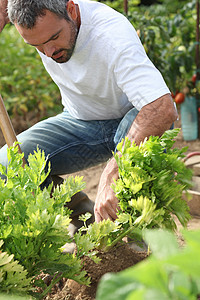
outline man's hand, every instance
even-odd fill
[[[0,33],[8,22],[9,24],[9,21],[7,13],[7,0],[0,0]]]
[[[115,220],[117,217],[116,213],[118,208],[118,200],[115,196],[115,194],[111,186],[114,182],[113,179],[117,180],[118,178],[118,167],[116,162],[114,158],[112,158],[108,163],[101,176],[99,185],[97,195],[95,202],[94,212],[95,214],[95,220],[97,223],[103,220],[104,219],[108,219]]]

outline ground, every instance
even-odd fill
[[[97,287],[99,280],[105,273],[112,272],[117,272],[125,269],[134,265],[147,257],[146,252],[137,252],[130,248],[126,243],[122,245],[118,245],[109,252],[101,252],[97,255],[102,259],[100,263],[96,264],[90,259],[86,257],[83,261],[84,268],[87,272],[91,279],[91,284],[89,287],[79,284],[72,280],[67,280],[62,282],[62,286],[57,285],[54,290],[52,294],[48,295],[45,300],[80,300],[95,300],[95,296]]]
[[[89,275],[92,278],[91,287],[81,286],[73,281],[69,280],[68,281],[64,280],[60,282],[54,289],[53,293],[47,296],[45,300],[53,299],[58,300],[62,300],[66,299],[71,300],[95,300],[95,293],[99,278],[104,274],[111,271],[117,272],[130,266],[145,258],[146,256],[146,252],[135,252],[132,248],[125,246],[119,246],[108,253],[104,253],[100,254],[102,261],[98,266],[90,260],[84,261],[84,265]],[[83,176],[86,183],[86,189],[84,190],[93,201],[95,201],[96,194],[99,180],[101,174],[106,164],[101,164],[92,168],[70,175],[78,175]],[[186,154],[193,152],[200,151],[200,139],[193,141],[188,142],[183,140],[181,131],[176,140],[175,145],[176,147],[181,148],[187,146],[188,148]],[[13,125],[17,134],[27,127],[27,121],[19,117],[15,120],[13,120]],[[200,217],[198,216],[192,218],[191,222],[189,223],[188,228],[200,228]],[[0,131],[0,146],[4,145],[4,139],[2,134]],[[175,127],[181,127],[180,120],[175,123]]]

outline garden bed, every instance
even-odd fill
[[[109,252],[99,253],[101,260],[100,264],[96,264],[88,258],[83,259],[83,267],[91,278],[91,285],[88,287],[79,284],[74,281],[65,279],[60,281],[54,288],[51,294],[47,295],[45,299],[49,299],[62,300],[66,299],[71,300],[94,300],[99,280],[106,272],[118,272],[138,263],[147,257],[147,252],[139,252],[134,250],[126,244],[122,246],[118,246],[114,248]],[[85,191],[93,201],[94,201],[99,178],[104,167],[104,164],[72,175],[83,175],[87,187]],[[196,190],[191,190],[192,200],[188,202],[193,216],[191,220],[188,224],[188,228],[192,229],[196,228],[200,228],[200,209],[199,202],[200,190],[198,190],[199,184],[197,181]],[[189,146],[188,153],[192,151],[196,151],[199,149],[200,141],[198,140],[189,143],[182,140],[182,136],[179,136],[175,146],[180,148],[184,146]],[[194,181],[195,180],[200,178],[196,173]],[[52,279],[47,277],[46,280],[50,282]]]
[[[101,251],[98,255],[102,262],[95,264],[90,258],[86,257],[83,261],[83,269],[87,272],[91,279],[91,284],[88,286],[81,285],[74,281],[69,279],[65,279],[60,282],[54,288],[51,294],[47,295],[44,300],[95,300],[96,291],[98,286],[99,281],[103,275],[109,272],[113,272],[115,273],[124,270],[129,267],[133,266],[148,257],[147,251],[138,251],[134,250],[133,245],[129,244],[125,244],[117,246],[106,253]],[[192,216],[192,218],[188,224],[188,229],[200,229],[200,209],[198,212],[199,216]],[[179,232],[177,232],[178,238],[180,245],[184,244],[183,243],[182,237]],[[178,221],[177,222],[178,229],[181,229],[182,227]]]
[[[89,287],[81,285],[76,282],[72,280],[66,280],[56,286],[53,291],[50,295],[46,296],[45,300],[51,299],[58,300],[62,300],[66,299],[71,300],[95,300],[96,291],[100,278],[105,274],[109,272],[118,272],[123,270],[129,267],[134,265],[147,257],[147,252],[137,252],[130,248],[127,244],[122,244],[124,245],[119,245],[107,252],[101,252],[97,255],[101,260],[101,262],[97,264],[87,257],[83,261],[83,267],[91,278],[91,283]]]
[[[98,284],[99,281],[104,274],[110,272],[118,272],[136,264],[147,257],[147,252],[143,251],[143,252],[134,250],[131,244],[123,244],[125,245],[116,247],[107,253],[100,253],[101,262],[97,265],[87,257],[83,262],[83,267],[91,278],[91,283],[90,287],[83,286],[71,280],[66,280],[63,290],[58,287],[53,293],[45,298],[46,300],[51,299],[59,300],[57,299],[84,300],[95,300],[95,295]],[[192,217],[188,224],[188,229],[200,229],[200,177],[198,175],[196,166],[198,162],[196,162],[189,166],[196,170],[195,176],[193,177],[194,185],[193,189],[188,192],[191,194],[191,199],[188,203],[190,208],[190,212]],[[86,189],[91,198],[95,197],[95,192],[98,182],[94,182],[94,178],[97,178],[97,175],[100,175],[104,167],[104,163],[103,165],[86,170],[84,179],[89,182],[90,190]],[[191,151],[197,151],[199,146],[199,140],[189,143],[182,140],[182,136],[179,136],[176,143],[176,147],[190,146],[187,153]],[[178,235],[180,245],[184,244],[179,231],[182,227],[178,221],[176,221],[178,228],[177,237]],[[192,144],[193,148],[190,148]]]

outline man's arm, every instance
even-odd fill
[[[9,21],[7,13],[7,0],[0,0],[0,33],[8,22],[9,24]]]
[[[140,112],[139,112],[128,133],[127,136],[131,141],[135,141],[137,145],[146,138],[144,137],[149,137],[150,135],[157,136],[161,136],[164,132],[170,128],[172,124],[178,117],[173,101],[170,94],[166,94],[153,102],[143,107]],[[118,203],[118,201],[111,187],[112,182],[113,184],[113,179],[118,180],[118,166],[113,156],[108,163],[103,172],[100,179],[94,210],[95,214],[95,220],[98,222],[104,219],[109,219],[113,220],[117,218],[116,214]]]

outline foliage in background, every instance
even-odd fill
[[[195,40],[196,24],[196,19],[195,0],[192,0],[182,7],[181,7],[175,12],[168,11],[168,6],[164,5],[153,5],[147,9],[141,7],[137,10],[130,11],[128,17],[135,28],[139,30],[139,36],[149,57],[162,74],[170,89],[174,94],[178,91],[182,90],[190,85],[192,76],[196,72],[195,57],[195,48],[196,44]],[[196,89],[190,91],[191,94],[196,92]]]
[[[109,0],[104,0],[106,1],[101,1],[105,4],[111,7],[119,12],[123,14],[125,14],[124,9],[124,0],[113,0],[115,1]],[[129,0],[128,2],[128,6],[130,9],[130,7],[135,9],[140,3],[140,0]]]
[[[38,53],[34,48],[24,42],[13,25],[7,25],[0,35],[0,51],[1,55],[0,74],[0,92],[4,100],[4,102],[10,116],[14,117],[19,114],[23,115],[25,119],[27,115],[31,110],[36,115],[38,115],[37,119],[39,120],[47,115],[51,115],[61,111],[60,96],[58,89],[44,68]]]
[[[157,6],[165,6],[165,7],[169,13],[175,13],[187,3],[188,3],[188,0],[178,0],[180,1],[172,0],[157,0],[159,1],[153,0],[146,1],[138,0],[128,0],[128,12],[131,13],[136,10],[139,11],[142,9],[147,10],[152,7],[153,9]],[[109,0],[101,0],[100,2],[104,3],[107,5],[108,5],[116,10],[121,13],[125,14],[124,7],[124,0],[113,0],[115,1]],[[99,0],[95,0],[93,1],[97,1]]]
[[[165,7],[166,8],[168,12],[173,13],[175,13],[180,9],[186,4],[188,3],[188,0],[177,0],[179,1],[173,0],[158,0],[157,2],[158,4],[156,5],[161,5]],[[150,7],[155,7],[156,3],[152,3],[153,6]],[[154,2],[156,2],[155,0]],[[144,1],[145,3],[145,0]]]
[[[156,4],[149,6],[140,6],[141,0],[130,0],[128,3],[128,18],[139,33],[140,38],[148,55],[157,68],[160,70],[170,89],[174,94],[178,91],[182,91],[186,87],[190,89],[183,92],[193,94],[200,90],[199,82],[194,86],[191,82],[192,75],[196,72],[195,63],[195,37],[196,21],[195,0],[188,1],[160,0],[161,4]],[[34,112],[37,116],[37,121],[42,118],[47,116],[54,115],[62,110],[60,102],[60,94],[57,88],[45,70],[37,52],[33,47],[26,45],[13,26],[7,25],[0,36],[0,50],[1,54],[0,75],[0,92],[2,95],[7,109],[11,117],[22,114],[26,120],[29,112]],[[116,0],[114,1],[102,1],[124,14],[124,0]]]
[[[170,232],[162,230],[146,230],[145,235],[145,240],[149,245],[153,253],[151,256],[135,266],[125,270],[117,274],[108,273],[102,277],[97,292],[96,300],[108,300],[112,299],[119,300],[140,300],[155,299],[170,300],[174,299],[185,300],[195,300],[200,293],[200,237],[200,230],[194,231],[182,231],[187,245],[182,248],[179,247],[176,237]]]

